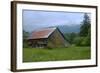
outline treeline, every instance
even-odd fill
[[[91,26],[90,19],[88,15],[88,14],[85,13],[84,16],[84,18],[81,24],[79,25],[81,25],[80,30],[80,32],[78,33],[73,33],[75,32],[65,34],[65,36],[68,42],[74,45],[79,46],[90,46],[91,44]]]

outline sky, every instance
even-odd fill
[[[46,27],[50,27],[57,26],[66,25],[71,26],[78,25],[82,22],[84,17],[84,13],[74,12],[65,12],[55,11],[57,12],[51,11],[41,11],[37,10],[39,11],[33,10],[23,10],[23,16],[22,17],[23,21],[22,19],[23,29],[26,31],[30,31],[28,32],[33,31],[34,31],[34,30]]]

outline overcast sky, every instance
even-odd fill
[[[84,13],[72,12],[74,13],[70,12],[55,12],[51,11],[53,12],[49,11],[42,11],[28,10],[23,10],[23,26],[24,30],[28,31],[32,31],[39,28],[48,27],[62,25],[66,25],[70,26],[73,25],[77,25],[81,23],[83,19],[84,15]]]

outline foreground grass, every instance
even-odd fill
[[[41,49],[37,48],[24,48],[23,51],[23,62],[31,62],[46,61],[54,61],[61,60],[59,61],[64,60],[75,60],[86,59],[90,59],[91,55],[90,57],[90,47],[71,47],[67,48],[59,48],[49,49],[45,49],[39,48]]]

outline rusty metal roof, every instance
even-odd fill
[[[27,38],[30,39],[37,39],[44,38],[48,38],[51,33],[55,31],[54,30],[57,28],[41,28],[43,29],[36,30],[32,32],[32,34]]]

